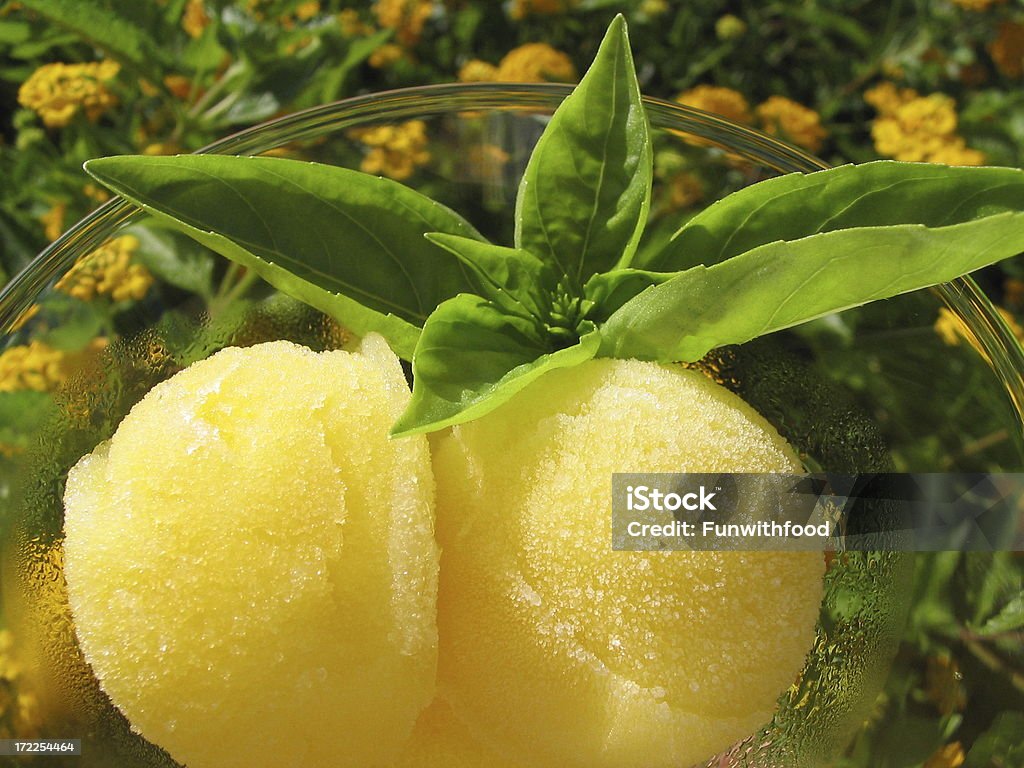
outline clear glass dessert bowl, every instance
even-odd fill
[[[0,662],[9,664],[0,680],[0,737],[83,738],[87,757],[49,758],[77,765],[148,766],[175,764],[164,752],[141,739],[107,700],[78,650],[62,577],[62,491],[68,468],[111,434],[128,410],[155,384],[222,347],[285,338],[319,349],[343,346],[349,338],[344,328],[115,199],[75,225],[4,289],[0,302],[0,537],[3,571],[0,610]],[[1012,332],[972,280],[964,279],[827,318],[738,347],[714,351],[699,367],[753,405],[798,449],[808,469],[841,472],[1023,471],[1024,354]],[[222,140],[202,151],[226,154],[279,154],[388,174],[455,209],[493,241],[509,244],[516,187],[545,119],[569,92],[569,86],[476,84],[418,88],[360,97],[281,118]],[[928,556],[892,552],[849,552],[828,559],[826,589],[815,643],[804,669],[764,729],[707,762],[711,765],[810,767],[825,764],[842,752],[868,720],[889,672],[911,601],[915,568]],[[652,247],[704,206],[738,188],[779,173],[820,169],[820,161],[767,136],[676,104],[647,100],[655,141],[655,191],[647,241]]]

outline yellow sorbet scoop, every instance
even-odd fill
[[[442,560],[439,606],[440,654],[439,689],[471,732],[501,753],[538,767],[677,768],[704,760],[769,722],[781,693],[796,680],[812,644],[822,596],[824,565],[822,553],[611,551],[611,481],[613,472],[799,472],[799,459],[771,425],[742,400],[697,372],[636,361],[596,360],[576,368],[550,373],[487,416],[457,427],[436,442],[434,467],[438,485],[437,521]]]
[[[69,474],[65,499],[65,573],[80,646],[106,692],[142,735],[191,768],[384,765],[396,760],[420,713],[433,698],[437,656],[436,611],[437,550],[433,535],[433,480],[426,438],[389,440],[387,432],[411,396],[399,363],[381,338],[370,335],[357,352],[315,352],[284,341],[223,350],[155,387],[131,410],[110,441],[82,459]]]

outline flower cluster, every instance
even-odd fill
[[[675,99],[679,103],[703,111],[719,115],[734,122],[743,123],[751,123],[752,117],[748,101],[742,94],[730,88],[708,85],[700,85],[679,94]]]
[[[463,82],[575,82],[578,76],[574,64],[568,55],[545,43],[528,43],[509,51],[496,66],[478,59],[469,60],[459,71],[458,79]]]
[[[56,388],[66,380],[65,353],[37,340],[33,340],[29,344],[12,346],[0,354],[0,392],[9,392],[25,390],[50,391]]]
[[[822,127],[819,115],[814,111],[792,100],[782,96],[772,96],[755,109],[762,128],[768,133],[779,136],[797,145],[816,153],[820,149],[827,134],[826,130]]]
[[[130,234],[112,240],[78,261],[55,285],[58,290],[85,301],[104,296],[117,301],[142,299],[154,281],[153,275],[142,265],[133,263],[133,256],[139,245],[138,239]]]
[[[194,38],[201,36],[203,32],[210,23],[211,20],[205,9],[203,0],[188,0],[181,21],[182,27],[188,35]]]
[[[425,123],[420,120],[414,120],[395,125],[386,125],[352,131],[350,135],[371,149],[362,160],[360,167],[366,173],[386,175],[397,180],[409,179],[417,167],[424,165],[430,160],[430,154],[427,148],[428,142]]]
[[[434,9],[432,0],[376,0],[373,11],[381,27],[395,31],[395,38],[402,46],[411,47],[419,41],[424,25],[433,13]]]
[[[876,149],[881,155],[903,161],[943,163],[949,165],[979,166],[985,162],[984,153],[967,147],[964,139],[957,134],[957,116],[953,98],[937,92],[923,97],[912,89],[900,88],[889,82],[884,82],[865,92],[864,99],[877,110],[880,115],[873,121],[871,131]]]
[[[107,88],[107,84],[119,73],[120,66],[116,61],[107,61],[79,64],[52,63],[41,66],[21,85],[18,94],[18,103],[38,113],[46,126],[52,128],[66,126],[80,110],[91,120],[95,120],[117,103],[117,97]]]
[[[752,114],[749,103],[741,93],[729,88],[701,84],[676,96],[676,102],[704,111],[716,114],[738,123],[752,124],[756,122],[763,131],[815,152],[820,150],[827,135],[817,112],[783,96],[772,96],[756,107]]]

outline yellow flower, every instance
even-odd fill
[[[294,11],[295,17],[301,21],[306,21],[313,18],[321,13],[321,5],[319,0],[308,0],[296,7]]]
[[[362,21],[358,10],[351,8],[345,8],[338,13],[337,19],[344,37],[353,37],[366,36],[373,33],[374,30],[372,26]]]
[[[495,81],[502,82],[575,82],[577,75],[575,68],[569,56],[545,43],[528,43],[511,50],[500,62],[495,73]]]
[[[71,64],[57,63],[42,65],[19,88],[18,100],[21,105],[35,111],[40,116],[47,127],[61,127],[67,125],[77,112],[82,109],[90,120],[95,120],[116,103],[117,99],[105,85],[119,73],[120,65],[112,60],[81,64]]]
[[[464,64],[460,69],[457,77],[460,82],[491,82],[495,81],[497,71],[497,67],[484,61],[477,59],[472,59]]]
[[[130,234],[112,240],[78,261],[55,285],[58,290],[85,301],[106,295],[115,301],[142,298],[154,282],[152,274],[143,266],[132,262],[132,258],[139,245],[138,239]]]
[[[894,115],[901,106],[918,97],[918,93],[912,89],[906,88],[899,88],[889,81],[884,81],[865,91],[863,95],[865,102],[872,106],[882,115]]]
[[[22,390],[49,391],[56,388],[66,379],[65,362],[65,354],[39,341],[33,340],[27,345],[11,346],[0,355],[0,392],[10,392]]]
[[[937,92],[928,96],[914,98],[901,105],[891,114],[883,114],[872,123],[872,135],[876,149],[880,154],[900,160],[911,161],[924,161],[954,139],[957,123],[953,99]]]
[[[639,10],[641,14],[650,17],[658,16],[671,10],[667,0],[642,0]]]
[[[91,182],[84,184],[82,191],[84,195],[88,198],[98,203],[106,202],[110,197],[109,192],[103,188]]]
[[[190,36],[196,38],[200,36],[210,23],[211,20],[205,9],[203,0],[188,0],[181,22],[183,30]]]
[[[161,156],[177,154],[180,152],[180,147],[176,144],[172,142],[156,142],[145,145],[142,150],[142,154],[150,156]]]
[[[967,148],[962,138],[956,138],[942,145],[927,157],[928,162],[954,166],[976,166],[985,165],[986,157],[984,153],[978,150]]]
[[[382,27],[395,30],[397,41],[408,48],[418,42],[426,21],[433,13],[433,0],[376,0],[373,11]]]
[[[822,126],[819,115],[815,111],[785,97],[779,96],[772,96],[756,108],[756,113],[762,124],[763,129],[768,133],[780,136],[815,153],[820,149],[827,132]]]
[[[1014,78],[1020,78],[1024,72],[1024,24],[1004,20],[998,27],[997,37],[989,47],[990,54],[998,70],[1007,77]]]
[[[951,346],[959,345],[961,340],[965,340],[983,356],[987,357],[974,335],[959,317],[946,308],[941,308],[937,319],[933,327],[944,343]],[[996,307],[997,310],[1011,331],[1018,340],[1024,343],[1024,328],[1016,320],[1010,312],[1001,307]]]
[[[39,221],[43,224],[45,237],[51,242],[60,237],[64,230],[64,222],[67,208],[67,204],[61,201],[56,203],[45,213],[39,216]]]
[[[930,756],[924,764],[922,768],[959,768],[965,761],[966,757],[960,742],[953,742],[942,747]]]
[[[405,49],[396,44],[389,43],[381,46],[374,51],[368,59],[368,63],[374,68],[383,69],[388,67],[402,59],[405,55]]]
[[[409,178],[417,167],[424,165],[430,160],[430,154],[426,147],[428,143],[425,123],[419,119],[400,124],[353,130],[351,135],[370,148],[359,167],[366,173],[385,175],[398,180]]]
[[[511,17],[518,20],[530,15],[551,15],[561,13],[566,11],[576,4],[577,0],[514,0],[509,12]]]
[[[718,19],[715,25],[716,37],[724,41],[737,39],[743,36],[747,30],[747,24],[740,18],[732,14],[726,14]]]
[[[707,85],[700,85],[681,93],[676,97],[675,101],[692,108],[718,115],[734,122],[743,123],[749,123],[751,119],[749,104],[742,94],[732,89],[723,87]]]
[[[992,6],[1005,2],[1005,0],[953,0],[954,4],[966,10],[975,11],[982,11],[986,10]]]

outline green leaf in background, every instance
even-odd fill
[[[757,247],[779,240],[796,240],[823,232],[862,227],[884,227],[905,224],[919,224],[929,227],[950,226],[1003,212],[1020,210],[1024,199],[1024,171],[1011,168],[958,168],[929,164],[882,161],[853,166],[849,165],[808,174],[795,173],[763,181],[727,196],[690,219],[661,251],[647,257],[643,268],[662,271],[680,271],[702,263],[708,267]]]
[[[714,347],[736,344],[834,312],[944,282],[1024,251],[1024,213],[1001,213],[961,224],[933,228],[917,225],[859,228],[828,232],[789,242],[772,242],[710,267],[693,267],[659,286],[648,289],[621,307],[602,328],[604,356],[667,361],[696,361]]]
[[[533,320],[505,312],[495,304],[476,296],[464,294],[443,303],[425,324],[413,361],[413,395],[409,406],[391,430],[394,437],[432,431],[480,417],[503,403],[547,371],[577,365],[595,356],[599,345],[599,334],[590,326],[576,345],[555,351],[548,349]]]
[[[39,430],[52,418],[57,415],[58,410],[49,394],[32,390],[21,390],[10,392],[0,392],[0,446],[8,450],[20,451],[28,448],[37,437]]]
[[[88,343],[103,332],[109,322],[109,317],[102,303],[88,302],[69,296],[57,294],[47,300],[45,307],[49,328],[39,334],[39,339],[54,348],[66,351],[75,351],[83,349]]]
[[[318,103],[332,102],[342,97],[346,80],[351,73],[385,43],[389,40],[393,33],[391,29],[383,29],[363,38],[346,41],[347,46],[343,55],[338,63],[333,63],[337,59],[332,59],[320,66],[316,81],[319,86]]]
[[[469,238],[439,233],[429,233],[426,238],[452,253],[473,271],[486,297],[507,312],[529,318],[542,319],[551,311],[551,294],[557,289],[557,279],[551,267],[529,252],[500,246]]]
[[[639,241],[649,210],[652,178],[652,154],[647,117],[643,107],[630,52],[624,19],[620,15],[612,22],[590,69],[569,97],[558,108],[531,155],[518,192],[516,204],[515,246],[533,253],[569,278],[569,287],[579,289],[590,275],[628,264]]]
[[[153,86],[162,88],[163,74],[169,69],[171,64],[157,43],[139,27],[97,4],[80,0],[25,0],[21,5],[42,15],[57,25],[75,33],[92,45],[107,52],[111,57],[148,78]]]
[[[337,167],[273,158],[227,157],[196,155],[169,157],[116,157],[90,161],[85,168],[100,182],[215,251],[250,268],[280,290],[328,314],[359,335],[375,330],[385,336],[397,354],[410,360],[419,330],[428,315],[445,299],[477,288],[462,263],[423,237],[430,231],[480,238],[465,220],[445,207],[396,182]]]
[[[168,226],[160,227],[154,223],[147,226],[132,227],[125,232],[133,235],[139,240],[140,246],[134,258],[163,282],[196,294],[209,301],[213,296],[213,283],[214,261],[209,251],[191,238]]]
[[[991,726],[975,743],[966,757],[963,768],[1017,768],[1024,765],[1024,712],[1014,711],[1007,711],[999,714]]]

